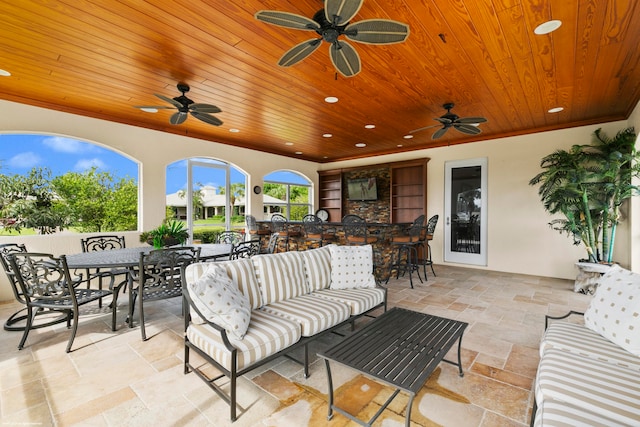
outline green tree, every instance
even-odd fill
[[[68,217],[72,219],[73,225],[86,232],[118,231],[136,229],[137,223],[136,211],[137,203],[137,187],[132,179],[121,179],[117,181],[109,172],[99,172],[95,167],[82,173],[69,172],[53,179],[52,186],[60,198]]]
[[[16,221],[12,223],[6,223],[6,228],[15,230],[19,232],[21,228],[34,228],[42,234],[48,234],[65,228],[71,223],[66,210],[60,202],[53,189],[50,182],[51,172],[48,168],[33,168],[28,175],[0,175],[0,217]]]
[[[230,193],[229,198],[231,209],[231,215],[235,214],[234,213],[234,207],[237,199],[245,196],[245,184],[237,182],[229,185],[230,189]],[[226,195],[226,189],[223,185],[218,188],[219,194]]]
[[[192,207],[194,214],[194,220],[201,219],[202,215],[200,215],[204,205],[203,202],[203,193],[201,189],[203,185],[200,183],[194,183],[197,188],[192,190]],[[186,198],[186,190],[178,190],[178,196],[182,199]]]

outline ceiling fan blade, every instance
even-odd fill
[[[413,130],[409,131],[409,134],[411,134],[419,132],[423,130],[424,130],[435,127],[440,126],[438,125],[430,125],[432,126],[427,126],[423,127]]]
[[[267,23],[283,27],[309,31],[314,31],[320,28],[319,24],[313,20],[300,15],[291,13],[272,10],[262,10],[255,13],[254,17],[259,20]]]
[[[353,47],[348,43],[344,41],[337,41],[330,45],[330,49],[329,47],[331,60],[337,70],[346,77],[352,77],[359,73],[361,68],[361,63],[359,55]]]
[[[170,117],[170,123],[173,125],[177,125],[181,124],[185,121],[187,117],[187,113],[179,111],[175,113]]]
[[[403,23],[397,21],[382,19],[372,19],[357,22],[347,26],[344,33],[347,38],[361,43],[374,44],[391,44],[404,42],[407,38],[409,34],[409,26]]]
[[[444,135],[447,132],[448,128],[449,127],[443,127],[435,132],[432,136],[432,138],[433,140],[438,139]]]
[[[456,121],[457,123],[468,124],[474,124],[483,123],[487,122],[487,119],[483,117],[468,117],[464,118],[460,118]]]
[[[293,65],[297,63],[313,53],[316,49],[320,46],[322,39],[312,39],[301,43],[295,46],[283,54],[278,63],[281,67],[288,67]]]
[[[360,9],[363,3],[363,0],[325,0],[325,4],[324,8],[326,17],[329,22],[339,26],[342,25],[346,25],[357,13]]]
[[[206,123],[216,126],[220,126],[223,122],[219,119],[216,117],[209,114],[197,111],[192,111],[191,114],[194,117]]]
[[[198,103],[194,103],[189,106],[189,109],[194,112],[205,113],[218,113],[222,111],[220,108],[214,105],[208,104]]]
[[[177,108],[182,108],[183,106],[182,104],[175,100],[166,96],[159,94],[153,94],[157,97],[166,102],[171,104]]]
[[[445,117],[439,117],[433,119],[445,125],[447,125],[453,123],[452,120]]]
[[[482,132],[480,128],[472,125],[454,123],[453,127],[459,131],[466,134],[472,135],[476,135],[481,133]]]
[[[174,109],[177,107],[161,106],[134,106],[134,108],[145,109]]]

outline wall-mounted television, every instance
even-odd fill
[[[376,178],[351,179],[347,180],[348,196],[348,200],[360,201],[371,200],[377,200],[377,191]]]

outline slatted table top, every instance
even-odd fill
[[[384,313],[334,346],[317,354],[322,358],[342,364],[389,385],[413,394],[417,393],[456,341],[460,342],[463,333],[468,324],[463,322],[395,307]]]

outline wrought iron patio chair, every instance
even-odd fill
[[[425,278],[427,277],[426,270],[427,264],[431,268],[433,275],[436,276],[433,265],[432,256],[432,251],[430,245],[430,241],[433,240],[433,236],[437,223],[438,223],[439,215],[436,214],[429,218],[423,232],[420,237],[420,243],[422,251],[422,255],[419,261],[423,266],[423,270]]]
[[[342,221],[345,239],[349,245],[363,245],[376,243],[378,240],[378,236],[369,231],[365,219],[357,215],[349,214],[343,217]]]
[[[231,231],[224,231],[219,234],[216,239],[216,243],[221,244],[235,244],[245,241],[245,234],[244,232],[229,230]]]
[[[88,289],[91,285],[93,279],[98,279],[98,289],[103,289],[103,279],[109,279],[108,289],[118,291],[122,288],[126,288],[128,274],[130,270],[124,269],[104,269],[96,268],[94,269],[86,269],[86,279]],[[126,248],[124,236],[110,235],[103,235],[101,236],[92,236],[81,239],[82,252],[91,252]],[[118,278],[121,278],[118,284],[115,283]],[[102,302],[100,299],[99,305],[101,308]]]
[[[231,250],[229,259],[233,260],[243,258],[249,258],[260,253],[260,241],[256,239],[255,240],[239,242],[239,243],[233,245]]]
[[[305,240],[311,245],[318,243],[321,248],[327,242],[331,242],[336,240],[336,233],[335,228],[327,227],[320,218],[313,214],[308,214],[303,217],[303,228],[305,235]]]
[[[271,229],[272,233],[277,233],[278,239],[282,239],[284,241],[285,251],[289,251],[289,243],[290,241],[294,243],[297,251],[298,245],[297,238],[301,236],[301,232],[297,228],[290,225],[289,222],[285,216],[276,213],[272,215],[271,220]],[[276,253],[279,246],[276,243]]]
[[[114,301],[112,311],[112,330],[115,330],[116,318],[116,305],[117,294],[109,290],[85,289],[75,285],[82,281],[82,277],[72,278],[68,268],[65,256],[55,257],[50,254],[40,253],[18,252],[8,256],[11,265],[25,301],[27,308],[26,326],[18,348],[22,349],[26,341],[34,319],[39,310],[46,309],[53,311],[58,311],[66,315],[67,327],[72,329],[66,349],[67,354],[70,351],[77,332],[80,313],[79,307],[100,299],[108,295],[113,295]]]
[[[421,234],[423,233],[425,216],[421,215],[415,219],[410,227],[403,234],[392,236],[390,240],[390,244],[397,247],[394,262],[390,265],[389,274],[395,269],[397,279],[402,271],[403,276],[407,272],[409,273],[410,285],[413,288],[412,274],[415,270],[421,283],[422,279],[418,268],[419,264],[418,258]]]
[[[182,282],[184,270],[189,264],[199,261],[200,253],[200,247],[186,247],[166,248],[151,251],[147,253],[141,253],[138,267],[131,272],[133,288],[129,291],[129,313],[127,320],[129,327],[133,327],[133,317],[137,299],[138,305],[142,339],[146,340],[144,304],[148,302],[173,298],[182,297]]]

